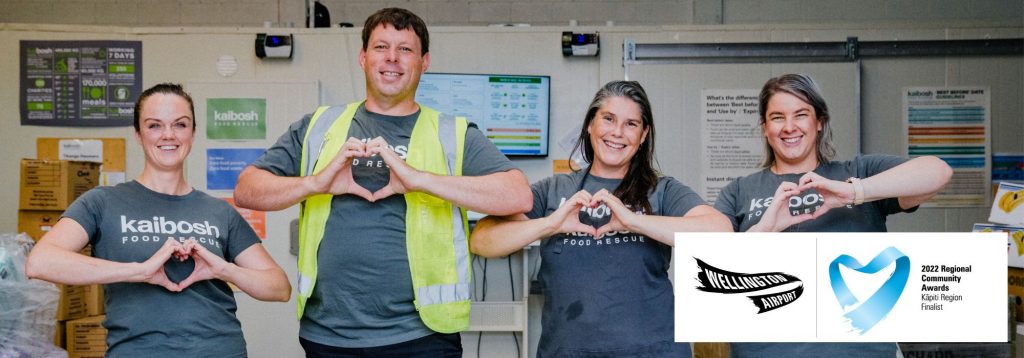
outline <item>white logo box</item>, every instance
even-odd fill
[[[684,342],[1007,342],[1007,276],[1006,233],[677,233],[674,250],[675,340]],[[864,304],[895,274],[895,262],[872,274],[862,273],[842,265],[838,269],[849,291],[860,301],[844,310],[832,288],[828,267],[839,255],[848,255],[864,266],[889,247],[895,247],[909,259],[907,281],[890,310],[866,330],[857,330],[844,315]],[[698,267],[695,257],[719,269],[745,274],[780,272],[800,278],[804,293],[791,303],[760,314],[749,296],[767,292],[723,294],[699,290]],[[929,281],[924,279],[959,276],[959,282]],[[947,291],[923,291],[925,285],[940,290],[944,284]],[[969,267],[971,272],[945,272],[963,270]]]

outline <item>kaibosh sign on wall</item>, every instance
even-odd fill
[[[235,140],[266,139],[266,99],[262,98],[209,98],[207,102],[207,139]]]
[[[1006,233],[677,233],[674,254],[675,324],[677,341],[785,342],[1006,342]],[[972,322],[968,326],[952,322]]]

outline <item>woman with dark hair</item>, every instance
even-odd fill
[[[771,79],[763,86],[759,98],[760,123],[765,137],[766,158],[763,170],[735,180],[722,189],[714,206],[729,218],[735,231],[785,232],[885,232],[886,216],[902,212],[911,212],[941,190],[951,177],[952,169],[938,157],[926,156],[909,159],[883,154],[860,155],[850,161],[833,161],[829,110],[818,86],[808,75],[788,74]],[[732,357],[808,357],[831,356],[854,357],[895,357],[897,346],[893,343],[858,344],[854,343],[817,344],[797,343],[777,344],[749,343],[732,345]]]
[[[143,92],[136,103],[134,125],[136,137],[146,158],[143,170],[136,180],[111,187],[100,187],[89,191],[72,203],[56,224],[31,251],[26,264],[27,276],[70,285],[104,284],[108,357],[158,356],[246,357],[246,347],[240,324],[235,315],[236,303],[229,282],[256,299],[267,301],[287,301],[290,296],[290,285],[284,272],[266,251],[252,228],[228,203],[194,189],[185,181],[184,164],[194,141],[195,123],[192,98],[178,84],[158,84]],[[92,245],[92,257],[78,254],[88,244]]]
[[[729,222],[689,188],[673,178],[662,176],[654,169],[654,122],[647,95],[637,82],[612,81],[597,92],[588,110],[575,151],[581,151],[589,166],[575,173],[555,175],[532,185],[534,203],[531,212],[511,217],[486,217],[478,223],[470,241],[472,251],[481,256],[492,257],[508,255],[540,239],[542,263],[538,277],[546,292],[538,357],[637,356],[675,357],[691,355],[689,344],[673,343],[673,289],[668,274],[675,232],[698,231],[729,231]]]

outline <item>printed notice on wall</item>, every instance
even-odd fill
[[[758,91],[754,89],[733,90],[713,89],[701,90],[701,135],[702,141],[701,194],[710,204],[715,201],[720,190],[731,181],[757,171],[763,158],[764,147],[761,130],[758,121]]]
[[[232,197],[223,197],[222,199],[228,202],[232,207],[236,209],[243,218],[252,228],[260,239],[266,239],[266,213],[267,212],[238,207]]]
[[[903,120],[907,135],[906,147],[908,157],[914,157],[930,155],[939,157],[952,167],[954,171],[952,178],[945,188],[923,206],[940,207],[966,207],[987,206],[990,190],[991,163],[990,150],[990,89],[986,86],[971,87],[912,87],[903,89]]]
[[[130,126],[133,120],[134,102],[141,91],[142,79],[142,45],[140,41],[20,41],[20,112],[22,125],[81,127],[108,126]]]
[[[207,190],[233,190],[237,183],[238,178],[242,170],[261,156],[265,150],[261,148],[207,148]]]

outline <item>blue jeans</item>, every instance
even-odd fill
[[[461,358],[463,354],[460,334],[446,334],[437,333],[409,341],[395,344],[375,347],[357,348],[344,348],[325,345],[299,338],[301,345],[305,351],[307,358],[350,358],[375,357],[387,358],[391,357],[398,358],[435,358],[439,357],[450,358]]]

